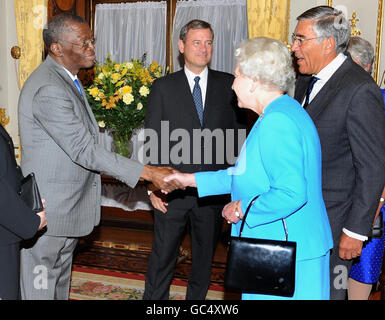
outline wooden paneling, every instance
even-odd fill
[[[76,13],[76,0],[49,0],[48,3],[48,18],[50,18],[58,14],[66,12],[67,13]]]
[[[48,19],[58,14],[63,13],[71,13],[76,14],[86,19],[88,23],[90,20],[90,5],[93,0],[48,0]]]

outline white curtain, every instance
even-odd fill
[[[166,0],[159,2],[142,2],[130,3],[108,4],[97,4],[95,11],[95,20],[96,56],[99,63],[103,63],[109,52],[111,55],[111,59],[115,60],[119,63],[131,60],[132,57],[138,59],[142,57],[145,52],[147,55],[146,64],[150,64],[154,59],[160,65],[165,66],[166,60],[166,25],[167,9]]]
[[[213,69],[233,73],[235,66],[234,51],[236,47],[240,42],[248,37],[247,24],[247,11],[246,0],[189,0],[185,1],[178,1],[176,5],[176,11],[174,21],[172,41],[173,47],[173,62],[174,72],[182,68],[179,57],[180,56],[177,45],[180,29],[191,20],[196,19],[203,20],[211,24],[214,34],[214,42],[212,59],[210,66]]]

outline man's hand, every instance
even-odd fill
[[[363,244],[362,240],[355,239],[348,236],[343,232],[341,236],[339,247],[339,255],[341,259],[348,260],[355,258],[361,255]]]
[[[164,181],[164,178],[168,175],[179,172],[171,167],[156,167],[148,165],[145,165],[144,169],[142,173],[142,178],[153,183],[157,189],[163,190],[167,192],[170,192],[176,189],[184,189],[184,186],[177,181],[173,180],[169,181]]]
[[[150,196],[150,200],[153,207],[160,211],[164,213],[167,213],[167,208],[165,207],[169,204],[166,201],[166,195],[161,192],[160,190],[155,190],[157,191],[153,191]]]
[[[40,224],[38,230],[39,231],[44,228],[47,224],[46,215],[45,216],[45,212],[43,209],[43,211],[36,213],[40,218]],[[45,208],[45,199],[42,199],[42,203],[44,208]]]

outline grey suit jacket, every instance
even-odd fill
[[[100,220],[101,181],[99,172],[115,177],[133,188],[139,179],[144,165],[110,152],[98,142],[99,131],[97,123],[89,106],[84,94],[80,95],[74,83],[62,66],[48,56],[44,62],[34,71],[23,86],[19,100],[19,124],[22,150],[21,159],[22,170],[25,175],[34,171],[40,189],[42,198],[46,199],[47,235],[66,236],[76,237],[85,235],[90,233]]]
[[[371,227],[382,189],[385,183],[385,130],[384,107],[382,95],[378,87],[368,73],[352,61],[349,55],[346,60],[317,94],[306,109],[317,127],[321,143],[322,153],[322,173],[323,195],[333,233],[334,244],[338,245],[342,227],[359,234],[369,236],[371,232]],[[300,76],[297,81],[295,93],[295,98],[302,103],[310,76]]]

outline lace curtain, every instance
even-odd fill
[[[111,58],[119,63],[131,60],[132,56],[136,59],[141,58],[144,53],[147,53],[146,63],[150,64],[153,60],[157,61],[159,65],[165,66],[166,62],[166,21],[167,11],[166,0],[159,2],[142,2],[130,3],[108,4],[100,4],[96,5],[95,14],[95,37],[97,38],[96,47],[96,57],[99,62],[103,63],[109,52],[111,54]]]
[[[212,59],[210,66],[213,69],[233,73],[235,66],[234,51],[237,45],[243,40],[247,38],[247,21],[246,0],[188,0],[186,1],[178,1],[176,5],[172,39],[173,49],[173,68],[175,72],[183,67],[180,63],[180,56],[177,45],[180,29],[188,22],[193,19],[200,19],[210,23],[214,32],[214,43]]]

